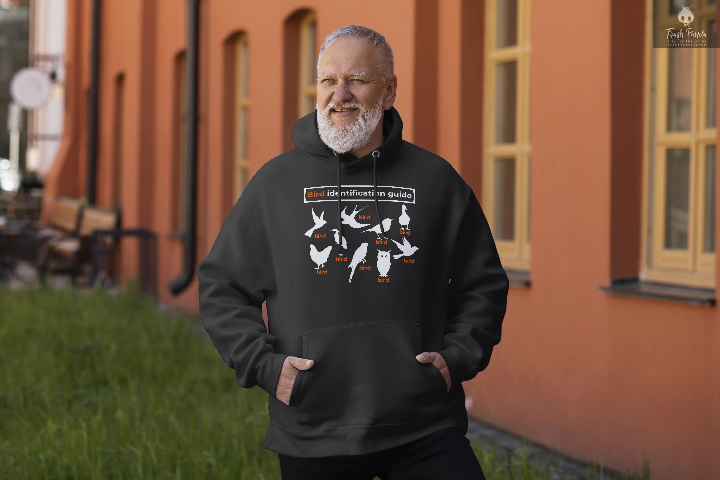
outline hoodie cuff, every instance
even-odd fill
[[[467,370],[460,353],[458,347],[452,346],[438,352],[442,357],[445,362],[448,369],[451,381],[451,390],[456,389],[458,385],[462,382]]]
[[[270,352],[266,352],[263,356],[257,358],[253,366],[256,383],[271,396],[276,398],[275,396],[279,379],[285,359],[288,355],[286,354],[278,354]]]

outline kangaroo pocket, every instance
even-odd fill
[[[439,369],[430,363],[425,364],[418,362],[415,356],[421,352],[421,325],[402,322],[378,322],[374,323],[361,323],[325,328],[303,335],[303,358],[315,360],[310,370],[300,370],[296,379],[299,383],[294,413],[296,420],[303,429],[330,428],[357,425],[371,426],[420,422],[441,414],[444,410],[447,386]]]

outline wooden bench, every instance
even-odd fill
[[[38,237],[52,237],[50,238],[71,236],[76,234],[79,226],[79,222],[83,208],[79,200],[65,197],[58,197],[56,201],[47,224],[40,224],[37,233]]]
[[[74,285],[80,270],[81,265],[91,261],[92,235],[95,230],[113,230],[117,228],[119,220],[119,212],[114,209],[109,209],[93,206],[85,206],[82,210],[80,223],[76,233],[70,236],[54,237],[48,240],[42,260],[39,266],[42,281],[45,282],[45,274],[49,271],[56,273],[70,273]],[[109,237],[105,239],[105,248],[112,248],[113,238]],[[51,261],[58,259],[61,266],[50,266]]]

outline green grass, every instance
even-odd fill
[[[100,290],[82,293],[41,287],[9,291],[0,283],[0,460],[0,479],[42,479],[65,480],[94,479],[225,479],[280,480],[277,455],[261,446],[268,426],[267,393],[258,388],[241,389],[207,338],[201,339],[183,316],[167,317],[157,310],[152,300],[139,293],[134,283],[128,291],[111,297]],[[477,453],[488,480],[548,478],[521,456],[503,464],[494,454],[477,449]]]

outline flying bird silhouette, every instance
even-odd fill
[[[366,207],[360,208],[362,209],[357,210],[355,206],[351,215],[349,215],[344,211],[348,208],[346,206],[341,213],[342,220],[342,224],[346,224],[354,228],[362,228],[371,224],[362,224],[358,222],[355,218],[357,214]]]
[[[310,244],[310,256],[313,262],[317,264],[316,270],[322,268],[327,261],[331,250],[332,246],[327,247],[321,251],[318,251],[314,244]]]
[[[393,256],[394,259],[404,256],[410,256],[420,248],[411,245],[408,241],[406,237],[403,237],[403,242],[401,243],[393,239],[391,239],[397,246],[402,252],[402,253],[394,255]]]
[[[387,232],[388,231],[392,222],[392,218],[387,218],[382,221],[383,232]],[[369,231],[375,232],[378,236],[379,239],[381,233],[380,228],[380,224],[378,224],[373,227],[369,229],[363,231],[363,233],[366,232],[371,232]]]
[[[324,219],[324,210],[321,214],[319,218],[315,213],[313,208],[312,210],[312,214],[315,225],[309,230],[305,232],[305,236],[310,237],[311,237],[314,231],[315,230],[322,227],[323,226],[327,223]]]
[[[360,262],[365,263],[365,258],[368,248],[368,242],[363,242],[356,250],[353,255],[349,268],[351,269],[351,273],[349,279],[349,284],[351,281],[356,267]]]

